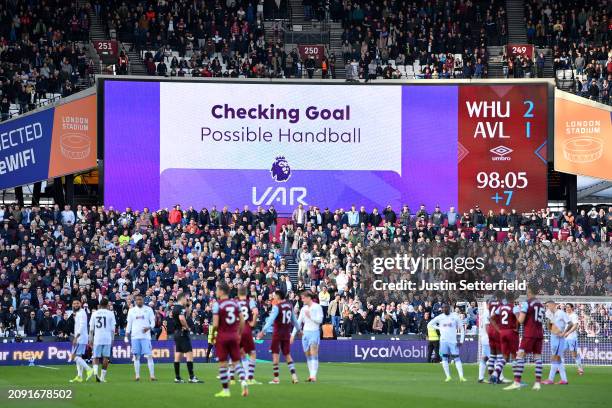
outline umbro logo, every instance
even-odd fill
[[[491,149],[490,150],[490,151],[493,155],[491,159],[493,161],[510,161],[511,159],[512,158],[508,156],[513,152],[513,149],[511,149],[505,146],[501,145]]]

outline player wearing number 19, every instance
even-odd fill
[[[229,298],[229,287],[226,283],[221,283],[217,286],[216,295],[218,301],[213,304],[213,328],[217,333],[215,344],[216,351],[219,363],[219,378],[222,385],[222,390],[214,396],[217,397],[230,397],[228,370],[228,357],[234,364],[235,371],[241,382],[242,392],[242,396],[248,396],[248,385],[246,381],[244,370],[242,366],[240,351],[240,341],[245,322],[240,307],[236,301]]]
[[[276,303],[272,308],[269,318],[266,324],[258,335],[258,339],[262,339],[265,334],[273,324],[274,329],[270,349],[272,354],[273,366],[273,379],[269,384],[280,384],[279,371],[280,351],[284,355],[291,374],[292,383],[298,383],[298,379],[293,360],[290,353],[291,337],[292,326],[297,328],[298,332],[301,332],[297,319],[293,311],[293,307],[291,303],[285,300],[285,294],[280,290],[276,290],[273,297]]]
[[[540,386],[542,374],[542,346],[544,337],[543,326],[545,311],[544,307],[540,301],[536,298],[537,289],[533,286],[529,286],[527,290],[527,301],[522,303],[520,307],[520,313],[518,317],[518,322],[523,325],[523,333],[513,368],[514,376],[514,382],[503,390],[517,390],[521,388],[521,382],[525,361],[526,354],[532,354],[535,361],[535,382],[533,386],[533,390],[541,390]]]
[[[108,309],[110,304],[107,298],[103,298],[100,303],[99,309],[93,312],[90,321],[90,340],[93,344],[93,370],[97,381],[102,383],[106,382],[106,374],[110,359],[116,323],[114,312]],[[98,377],[98,366],[102,359],[102,366],[101,375]]]

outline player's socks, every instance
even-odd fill
[[[447,359],[445,358],[442,359],[442,364],[444,372],[446,376],[446,378],[450,378],[450,374],[449,363]]]
[[[221,383],[224,390],[229,388],[229,384],[228,371],[227,367],[219,367],[219,378]]]
[[[152,356],[148,356],[147,359],[147,364],[150,376],[150,378],[155,378],[154,365],[154,361]]]
[[[180,362],[174,362],[174,366],[175,376],[176,379],[180,379],[181,378],[180,373]]]
[[[541,382],[543,368],[543,364],[541,359],[537,359],[535,362],[535,375],[536,381],[537,383]]]
[[[76,364],[77,368],[77,376],[78,378],[82,378],[82,376],[83,370],[81,366],[78,363]],[[76,363],[76,360],[75,361]]]
[[[99,375],[98,374],[98,366],[97,364],[93,364],[92,366],[94,373],[95,376]]]
[[[235,372],[240,381],[245,381],[245,373],[243,367],[241,363],[236,363],[235,368]]]
[[[101,371],[100,380],[103,382],[105,382],[106,375],[107,371],[106,369],[102,369]]]
[[[318,355],[317,356],[313,356],[313,377],[316,378],[318,371],[319,364]]]
[[[141,366],[140,359],[137,357],[135,357],[133,363],[134,364],[135,376],[136,378],[140,378],[140,364]]]
[[[187,361],[187,366],[190,379],[194,378],[195,376],[193,370],[193,362],[191,361]]]
[[[81,374],[82,376],[83,371],[89,371],[90,369],[89,365],[85,362],[82,357],[78,356],[75,360],[76,364],[81,367]]]
[[[479,373],[478,378],[479,380],[483,380],[484,378],[485,369],[487,368],[487,364],[484,359],[481,359],[479,363]]]
[[[273,375],[276,380],[279,376],[279,367],[278,363],[274,363],[273,366]]]
[[[288,362],[287,364],[289,369],[292,376],[295,375],[296,371],[295,370],[295,366],[293,362]]]
[[[458,357],[457,357],[454,359],[456,368],[460,378],[461,380],[464,376],[461,359]]]
[[[254,374],[256,363],[256,361],[254,360],[249,359],[248,364],[248,371],[249,369],[248,378],[249,380],[253,380],[254,378]]]
[[[554,381],[556,373],[558,370],[558,363],[556,362],[551,362],[551,367],[548,380],[550,381]]]
[[[489,375],[492,375],[493,373],[496,359],[496,355],[490,355],[492,356],[488,358],[486,364],[487,362],[487,368]]]
[[[309,373],[309,377],[313,377],[313,357],[309,355],[307,357],[307,365]]]
[[[514,381],[517,383],[520,383],[524,369],[524,359],[522,358],[517,358],[514,363],[513,366]]]
[[[582,361],[581,357],[578,354],[575,359],[575,362],[579,371],[582,370],[583,370]]]
[[[560,374],[561,380],[562,381],[567,382],[567,378],[565,366],[563,362],[562,361],[559,365],[558,369]]]
[[[506,363],[505,359],[502,356],[501,359],[497,360],[495,369],[495,373],[498,378],[499,378],[502,373]]]

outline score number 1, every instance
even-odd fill
[[[534,108],[534,103],[530,100],[526,100],[522,103],[524,103],[524,105],[528,105],[528,108],[525,114],[524,113],[524,118],[534,118],[533,110]],[[526,138],[529,139],[531,135],[531,123],[530,121],[526,121]]]

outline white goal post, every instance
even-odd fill
[[[612,365],[612,297],[596,296],[537,296],[542,303],[551,300],[557,302],[562,308],[568,303],[572,303],[579,319],[577,354],[581,357],[584,365]],[[543,359],[544,364],[550,363],[550,334],[546,326],[544,330]],[[478,315],[482,316],[486,309],[486,299],[480,299],[478,303]],[[564,356],[564,362],[568,364],[575,364],[574,358],[567,350]],[[478,353],[479,360],[482,356],[482,347],[479,341]],[[521,302],[525,300],[524,295],[516,301]],[[481,334],[479,331],[479,339]],[[520,334],[522,335],[522,328]]]

